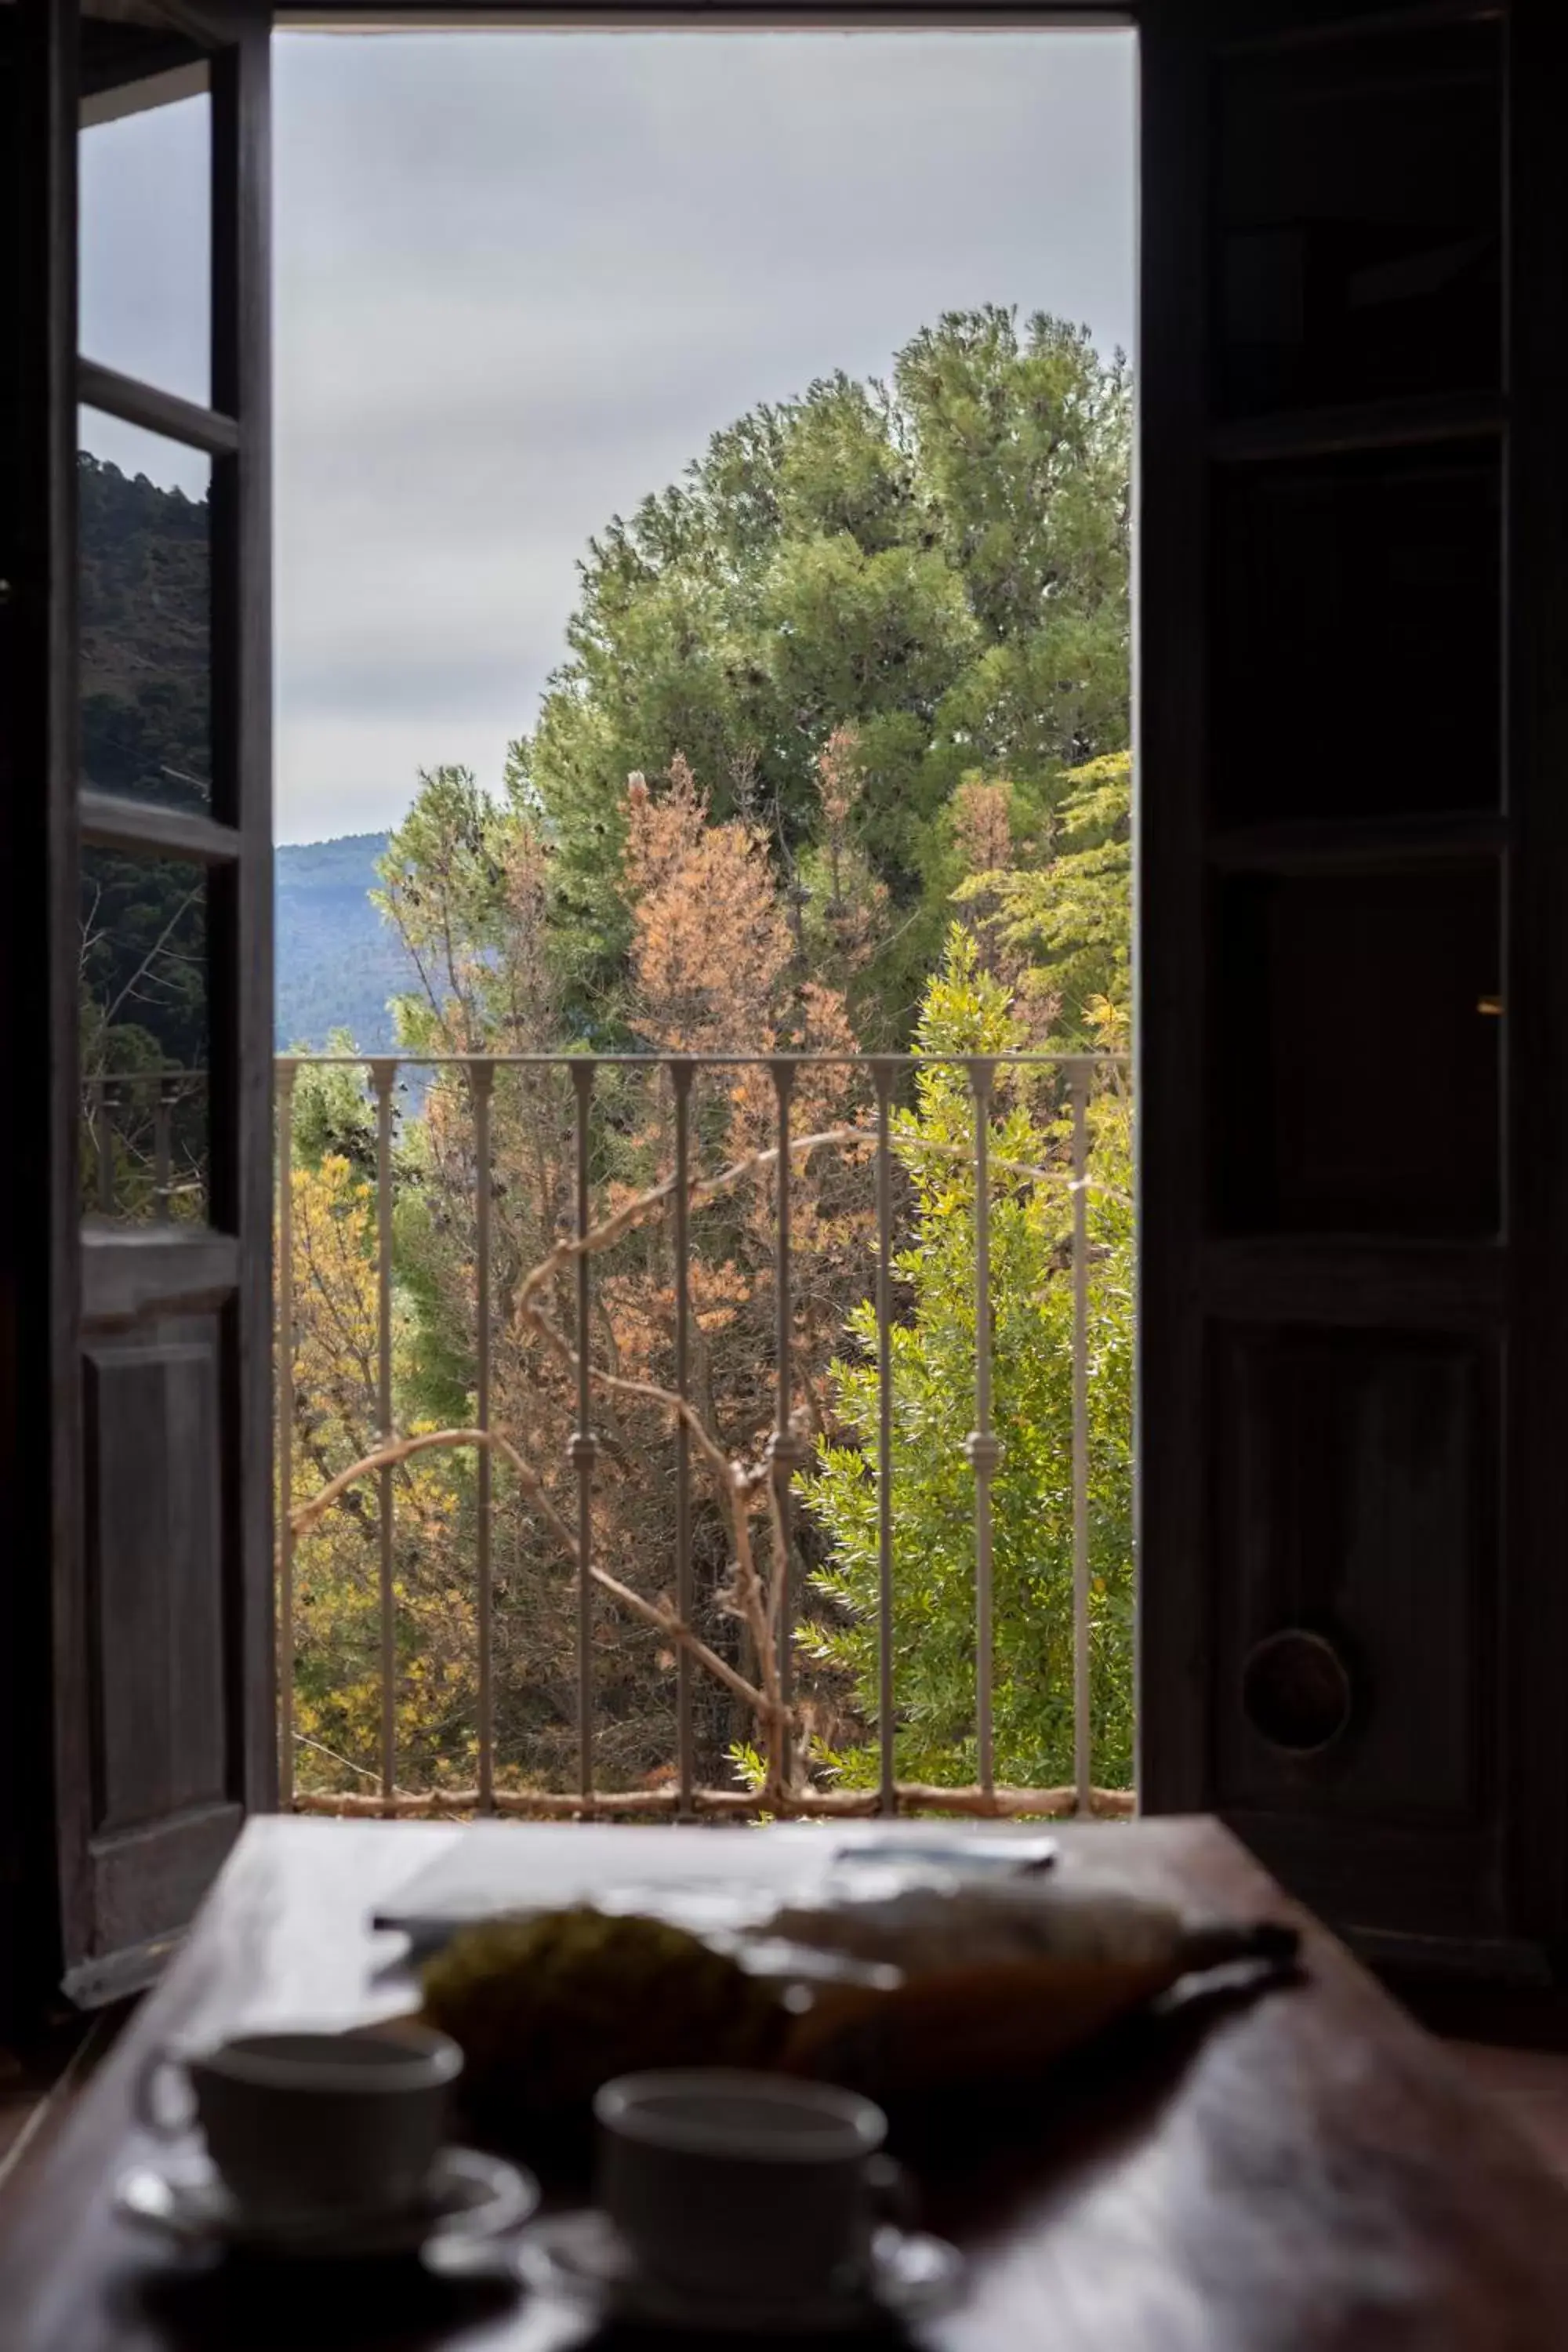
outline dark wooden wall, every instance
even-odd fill
[[[0,2035],[18,2015],[31,2015],[58,1982],[49,1672],[49,1580],[56,1546],[54,1511],[74,1432],[74,1399],[57,1339],[73,1307],[75,1209],[51,1181],[72,1114],[56,1049],[76,1015],[52,987],[50,941],[75,909],[64,900],[58,803],[47,789],[52,746],[75,679],[62,657],[70,588],[53,565],[61,537],[52,502],[60,477],[55,436],[73,431],[74,192],[58,167],[74,167],[74,141],[63,133],[69,99],[61,70],[60,16],[45,0],[19,0],[0,9],[0,1003],[5,1008],[5,1075],[0,1118]]]

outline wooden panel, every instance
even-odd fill
[[[1500,803],[1501,492],[1498,442],[1495,436],[1448,448],[1352,455],[1305,463],[1226,466],[1215,480],[1214,677],[1216,817],[1223,824],[1497,808]]]
[[[234,1292],[239,1275],[239,1248],[236,1237],[195,1225],[130,1230],[87,1227],[81,1240],[83,1313],[89,1325],[132,1323],[144,1317],[221,1305]]]
[[[218,1325],[215,1322],[158,1327],[136,1337],[90,1345],[85,1359],[86,1507],[89,1600],[94,1633],[94,1832],[122,1830],[226,1796],[227,1740],[218,1411]]]
[[[1210,1329],[1212,1591],[1211,1780],[1216,1807],[1260,1856],[1367,1949],[1387,1958],[1468,1967],[1500,1979],[1542,1979],[1542,1955],[1511,1939],[1500,1879],[1502,1721],[1498,1708],[1500,1405],[1496,1341],[1477,1334],[1219,1327]]]
[[[1501,33],[1496,20],[1434,26],[1417,39],[1397,33],[1228,58],[1219,76],[1215,162],[1222,230],[1215,259],[1219,404],[1232,413],[1499,384],[1501,378],[1502,266]]]
[[[1443,1243],[1403,1244],[1396,1250],[1372,1241],[1304,1243],[1299,1236],[1210,1239],[1202,1251],[1198,1293],[1205,1314],[1217,1320],[1341,1328],[1495,1332],[1510,1290],[1508,1252],[1497,1242],[1463,1248]]]
[[[1213,1213],[1220,1230],[1397,1234],[1400,1238],[1481,1238],[1498,1232],[1500,1215],[1500,895],[1495,862],[1410,874],[1228,879],[1214,898],[1221,1032],[1214,1051]]]
[[[1545,1983],[1568,1927],[1568,1583],[1560,1573],[1568,1266],[1568,929],[1564,928],[1568,660],[1561,417],[1568,384],[1561,20],[1542,0],[1500,7],[1317,8],[1307,0],[1167,0],[1144,47],[1140,786],[1142,1796],[1155,1810],[1216,1803],[1287,1881],[1386,1960]]]
[[[1215,1781],[1220,1805],[1464,1824],[1480,1819],[1491,1794],[1483,1737],[1492,1711],[1499,1415],[1496,1375],[1485,1343],[1435,1335],[1220,1328],[1212,1339],[1215,1642]],[[1320,1636],[1344,1664],[1351,1704],[1343,1732],[1310,1754],[1311,1718],[1282,1725],[1295,1749],[1269,1738],[1248,1713],[1247,1665],[1289,1629]]]
[[[1227,1826],[1304,1901],[1336,1917],[1342,1937],[1373,1966],[1414,1966],[1426,1975],[1485,1977],[1495,1982],[1542,1984],[1550,1980],[1550,1961],[1539,1945],[1507,1933],[1495,1830],[1422,1825],[1363,1816],[1235,1805],[1223,1810]]]
[[[66,1984],[71,1997],[88,2007],[142,1983],[188,1923],[243,1827],[244,1812],[238,1802],[219,1802],[171,1816],[134,1832],[92,1841],[89,1855],[97,1942],[94,1952],[78,1961]]]

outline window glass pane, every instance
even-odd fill
[[[1501,489],[1496,447],[1485,443],[1415,453],[1382,453],[1223,470],[1216,487],[1214,537],[1216,607],[1214,772],[1220,816],[1233,824],[1333,816],[1374,817],[1497,808],[1501,793]]]
[[[119,851],[88,847],[81,861],[79,981],[82,1087],[81,1160],[84,1211],[116,1222],[202,1221],[207,1211],[208,1097],[207,873],[185,861],[133,857]]]
[[[92,788],[205,813],[211,803],[210,460],[203,454],[84,409],[79,425],[79,511],[82,780]]]
[[[1484,21],[1231,61],[1220,79],[1218,142],[1223,282],[1217,323],[1222,397],[1233,413],[1402,395],[1492,390],[1500,383],[1502,253],[1502,89],[1500,26]]]
[[[205,405],[211,399],[211,102],[205,88],[207,68],[189,44],[151,26],[108,21],[84,16],[84,92],[79,148],[79,347],[86,357]]]

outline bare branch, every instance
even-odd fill
[[[493,1448],[504,1455],[574,1566],[579,1559],[574,1535],[549,1497],[537,1473],[501,1432],[455,1428],[426,1433],[389,1442],[349,1466],[290,1515],[289,1526],[296,1538],[314,1527],[342,1494],[359,1479],[382,1467],[396,1465],[424,1452],[470,1446]],[[681,1644],[763,1720],[768,1714],[767,1700],[673,1612],[650,1601],[596,1564],[590,1563],[590,1578],[616,1600],[670,1640]]]

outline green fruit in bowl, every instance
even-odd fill
[[[626,2072],[694,2065],[766,2066],[774,2062],[787,2021],[775,1991],[683,1929],[652,1919],[580,1907],[489,1921],[460,1931],[424,1972],[424,2012],[429,2022],[454,2038],[465,2053],[462,2101],[473,2126],[499,2144],[572,2160],[585,2147],[593,2095],[602,2083]]]

